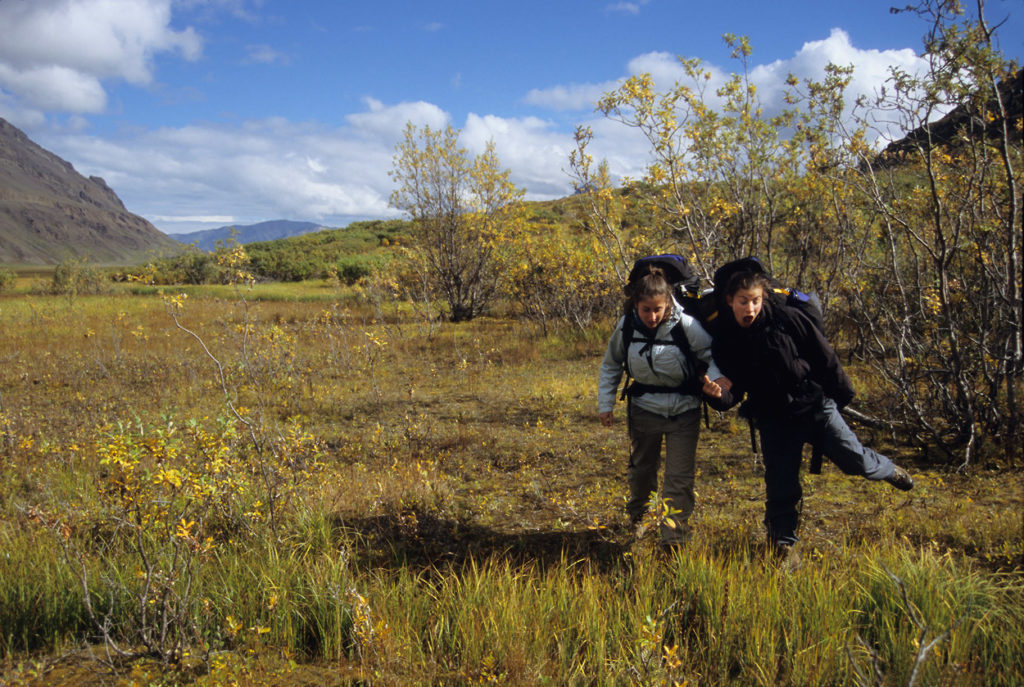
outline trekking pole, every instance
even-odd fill
[[[760,456],[758,448],[755,426],[752,418],[748,418],[748,423],[753,461],[755,465],[759,462]]]

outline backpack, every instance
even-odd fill
[[[632,283],[649,273],[651,266],[660,267],[664,272],[676,295],[685,297],[689,294],[699,292],[699,278],[685,258],[676,254],[660,254],[641,257],[635,261],[627,278],[628,283]]]
[[[628,366],[628,353],[631,343],[637,338],[634,317],[626,314],[622,327],[623,367],[627,377],[620,398],[631,397],[647,393],[676,392],[700,397],[701,379],[708,366],[695,355],[680,321],[670,329],[671,341],[658,341],[653,338],[643,338],[650,345],[657,343],[672,343],[680,349],[695,374],[679,387],[659,387],[634,381]],[[633,283],[649,273],[651,266],[661,268],[672,287],[675,300],[683,307],[684,312],[696,317],[694,309],[700,297],[699,278],[685,258],[676,254],[660,254],[641,257],[635,261],[628,275],[628,283]]]
[[[661,254],[643,257],[636,260],[627,278],[630,283],[646,275],[652,265],[662,268],[668,280],[673,286],[673,296],[686,313],[703,323],[716,314],[717,305],[711,295],[711,289],[701,291],[700,278],[692,268],[686,258],[676,254]]]

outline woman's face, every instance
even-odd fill
[[[669,302],[666,296],[657,296],[641,298],[636,302],[636,309],[639,316],[644,325],[649,329],[654,329],[658,327],[668,314],[669,306]]]
[[[763,289],[759,286],[749,289],[739,289],[732,295],[727,297],[727,303],[740,327],[749,328],[754,322],[761,311],[763,303]]]

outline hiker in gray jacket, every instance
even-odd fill
[[[599,418],[603,426],[611,427],[618,386],[624,371],[631,380],[623,393],[628,398],[627,421],[631,447],[627,472],[630,496],[625,509],[632,524],[638,525],[647,511],[651,496],[657,489],[662,442],[665,446],[665,467],[661,497],[672,512],[661,522],[661,543],[668,548],[679,546],[688,539],[690,528],[688,521],[694,507],[694,481],[701,401],[701,385],[705,372],[712,379],[722,378],[711,357],[711,338],[696,319],[685,313],[673,296],[673,288],[660,267],[651,267],[647,273],[626,286],[625,312],[611,336],[601,367],[599,386]]]

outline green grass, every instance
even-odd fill
[[[101,642],[84,609],[81,568],[67,564],[59,542],[71,544],[101,615],[109,612],[114,635],[130,643],[141,561],[127,527],[117,527],[116,475],[101,451],[120,430],[152,454],[138,475],[212,464],[199,450],[233,459],[232,488],[224,475],[208,477],[227,496],[196,525],[211,542],[208,553],[190,552],[170,529],[143,522],[157,569],[171,569],[176,554],[195,565],[190,587],[168,586],[187,599],[197,640],[186,660],[169,668],[142,657],[112,672],[145,683],[248,684],[670,684],[849,685],[878,666],[887,685],[907,684],[921,647],[949,632],[921,662],[917,684],[1013,685],[1024,681],[1024,589],[1020,499],[1024,475],[979,470],[961,476],[923,468],[902,448],[860,431],[911,468],[918,484],[910,494],[844,476],[828,465],[820,477],[806,476],[800,570],[787,574],[765,557],[762,531],[763,485],[742,420],[713,413],[701,439],[694,542],[678,556],[666,558],[649,536],[636,541],[622,517],[626,447],[621,405],[614,430],[595,422],[597,368],[605,332],[545,339],[525,324],[497,317],[428,327],[403,310],[382,311],[356,291],[313,283],[256,286],[241,306],[230,289],[195,287],[178,316],[222,366],[225,384],[198,341],[174,325],[161,297],[147,291],[81,297],[7,296],[0,303],[5,323],[0,347],[0,679],[15,685],[62,678],[97,684],[112,673],[77,650]],[[245,432],[192,445],[189,430],[235,424],[228,402],[257,428],[276,458],[262,462]],[[280,525],[252,515],[268,475],[276,480]],[[316,468],[279,472],[305,454],[295,428],[310,435]],[[169,452],[147,443],[161,432],[177,438]],[[192,492],[166,490],[171,502]]]

